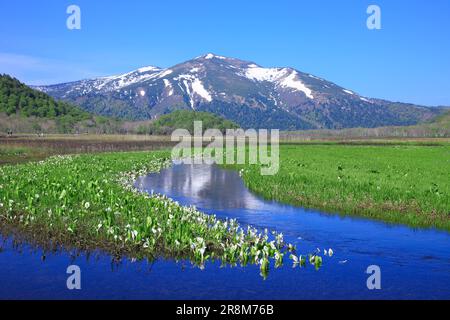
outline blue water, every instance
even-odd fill
[[[151,264],[143,262],[122,261],[120,265],[112,264],[110,257],[101,254],[74,258],[67,252],[46,255],[46,259],[42,261],[42,252],[25,246],[18,250],[13,248],[8,238],[0,254],[0,298],[76,299],[80,298],[97,299],[325,299],[450,299],[450,234],[433,230],[419,230],[367,220],[332,215],[262,200],[247,190],[237,172],[206,165],[175,165],[159,173],[140,178],[135,185],[144,191],[162,193],[186,205],[193,205],[207,213],[213,213],[220,217],[237,218],[240,223],[282,232],[285,236],[286,241],[297,244],[299,251],[307,253],[319,249],[332,248],[336,254],[331,258],[325,258],[323,267],[317,272],[311,266],[304,269],[293,269],[289,263],[279,269],[271,269],[267,281],[261,278],[257,267],[220,268],[219,263],[208,263],[204,271],[194,267],[188,262],[158,261]],[[72,264],[80,266],[82,273],[82,290],[69,292],[66,287],[66,267]],[[366,270],[369,265],[378,265],[381,269],[381,290],[369,290],[366,285],[367,277]]]

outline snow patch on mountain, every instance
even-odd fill
[[[210,93],[205,89],[201,80],[195,76],[191,74],[181,74],[174,78],[175,81],[182,81],[186,90],[185,91],[189,97],[190,103],[191,108],[194,109],[195,95],[200,97],[208,102],[212,102],[212,97]]]
[[[168,69],[167,69],[163,71],[158,74],[158,78],[162,78],[166,77],[174,72],[172,71],[174,70]]]
[[[370,100],[366,98],[362,97],[360,97],[360,101],[361,100],[365,102],[367,102],[373,104],[373,101]]]
[[[309,77],[320,81],[325,81],[323,79],[313,75],[309,74],[308,75]]]
[[[349,90],[345,89],[343,89],[343,92],[348,93],[346,94],[354,95],[355,93]]]
[[[275,82],[279,80],[281,78],[286,75],[287,71],[287,69],[270,68],[265,68],[259,67],[255,65],[250,65],[245,71],[245,76],[250,79],[258,81],[264,81]]]
[[[153,72],[160,71],[161,69],[157,67],[151,66],[146,66],[148,67],[143,67],[136,70],[137,72],[141,72],[141,73],[153,71]]]
[[[309,99],[314,99],[311,88],[310,90],[300,79],[299,75],[296,71],[286,68],[263,68],[258,66],[254,65],[249,65],[245,72],[245,76],[250,79],[258,81],[266,81],[271,82],[278,86],[285,88],[288,88],[303,92]]]
[[[172,85],[169,80],[165,79],[163,79],[164,84],[166,89],[168,90],[167,92],[167,96],[170,96],[174,94],[174,90]]]
[[[192,87],[193,91],[207,101],[210,102],[212,101],[212,98],[210,94],[204,87],[201,81],[197,78],[192,82]]]
[[[147,66],[125,74],[107,77],[98,78],[94,80],[92,85],[89,86],[90,82],[82,82],[81,85],[86,92],[90,92],[95,90],[107,92],[116,91],[131,85],[145,81],[157,78],[161,78],[170,74],[173,70],[167,69],[166,70],[151,66]]]
[[[210,53],[209,53],[203,57],[205,58],[203,59],[207,59],[207,60],[215,58],[224,60],[227,59],[226,57],[217,55]]]
[[[189,84],[187,80],[183,79],[182,82],[183,83],[186,90],[186,94],[187,94],[189,98],[190,106],[193,110],[195,110],[194,105],[194,101]]]
[[[302,92],[310,99],[314,99],[314,97],[312,93],[312,90],[305,86],[302,81],[299,80],[298,73],[294,71],[288,76],[281,81],[280,85],[283,87],[292,88]]]

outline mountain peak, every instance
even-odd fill
[[[125,74],[38,88],[56,98],[78,103],[87,110],[100,114],[118,116],[133,119],[145,119],[154,118],[177,109],[190,109],[212,112],[239,123],[242,127],[292,129],[339,128],[363,126],[367,127],[414,124],[435,114],[434,110],[362,97],[352,90],[347,89],[325,80],[289,67],[264,67],[250,61],[226,57],[211,52],[165,69],[152,66],[143,67]]]
[[[224,56],[213,54],[215,53],[208,53],[206,54],[205,54],[196,58],[197,59],[203,59],[207,60],[216,59],[224,60],[231,59],[229,58]]]

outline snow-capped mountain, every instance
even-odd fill
[[[387,125],[401,125],[414,124],[432,117],[439,111],[435,109],[363,97],[352,91],[310,74],[290,68],[266,68],[251,62],[230,58],[210,53],[166,69],[152,66],[141,68],[125,74],[34,88],[45,92],[56,98],[72,102],[89,111],[104,115],[133,119],[150,119],[177,109],[188,109],[213,112],[236,122],[244,127],[291,129],[334,128],[355,127],[371,127]]]

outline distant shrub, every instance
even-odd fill
[[[184,110],[178,110],[166,115],[164,115],[152,123],[146,126],[140,126],[137,131],[140,134],[144,133],[158,135],[170,135],[175,129],[186,129],[193,135],[195,121],[202,121],[202,126],[203,132],[209,129],[217,129],[224,133],[228,129],[235,129],[240,127],[233,122],[208,112],[200,112]]]

